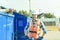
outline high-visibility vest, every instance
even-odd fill
[[[29,24],[29,38],[33,38],[31,37],[35,38],[38,38],[38,34],[36,33],[39,31],[39,27],[40,23],[37,19],[36,24],[37,25],[33,26],[33,22],[32,20]]]

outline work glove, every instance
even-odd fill
[[[43,40],[43,36],[41,36],[40,35],[39,40]]]

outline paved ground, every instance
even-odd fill
[[[46,39],[45,37],[44,40],[60,40],[60,31],[47,31]]]

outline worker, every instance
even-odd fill
[[[27,26],[25,28],[24,32],[26,37],[28,37],[29,39],[31,39],[31,40],[34,39],[34,40],[37,40],[38,39],[38,40],[43,40],[44,37],[46,33],[46,29],[40,17],[40,20],[37,18],[37,16],[39,13],[38,11],[34,11],[34,12],[32,12],[32,19],[31,20],[29,19],[30,21],[28,21]],[[41,31],[41,30],[43,30]],[[43,32],[42,31],[43,31]]]

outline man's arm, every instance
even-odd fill
[[[29,23],[31,19],[32,18],[27,18],[27,22],[26,26],[24,30],[27,30],[29,27]]]
[[[44,36],[46,34],[46,30],[45,26],[41,20],[40,27],[41,29],[42,27],[43,32],[42,36]]]
[[[29,26],[29,24],[28,22],[24,30],[27,30]]]
[[[29,34],[28,33],[29,24],[28,22],[24,30],[25,35]]]
[[[29,26],[29,23],[31,19],[32,18],[28,18],[27,21],[26,27],[25,27],[24,32],[27,36],[29,30],[29,28],[28,30]]]

